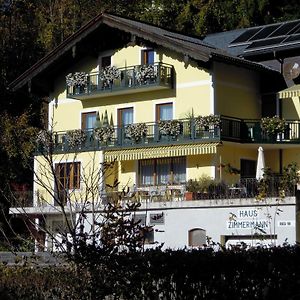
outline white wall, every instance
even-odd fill
[[[147,215],[147,225],[150,225],[150,215],[155,214],[159,216],[163,214],[164,223],[154,225],[154,241],[159,243],[164,243],[163,249],[171,248],[175,249],[188,247],[188,231],[195,228],[200,228],[206,230],[206,234],[213,242],[217,243],[224,242],[223,236],[235,239],[238,235],[243,242],[244,240],[243,236],[252,236],[256,233],[264,233],[254,228],[256,223],[252,222],[260,222],[264,225],[263,229],[266,235],[277,235],[276,245],[280,245],[287,241],[289,244],[294,244],[296,240],[295,213],[295,198],[287,198],[279,206],[275,200],[265,205],[261,203],[256,203],[254,199],[246,205],[236,205],[242,201],[234,198],[229,205],[220,200],[183,201],[147,204],[144,203],[136,214]]]

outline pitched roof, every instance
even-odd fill
[[[271,24],[240,29],[217,33],[210,34],[205,37],[204,41],[209,44],[224,50],[233,55],[253,60],[256,60],[258,56],[270,57],[274,58],[274,51],[284,53],[288,51],[292,51],[300,48],[300,20],[294,20],[290,21],[287,21]]]
[[[59,62],[66,53],[71,52],[73,47],[82,41],[86,37],[90,35],[103,24],[129,33],[137,37],[142,38],[151,42],[165,47],[188,56],[198,61],[206,63],[213,59],[221,60],[228,63],[246,67],[261,71],[274,71],[262,65],[238,58],[221,49],[211,45],[200,39],[169,31],[152,25],[118,16],[106,13],[102,13],[91,20],[77,31],[22,74],[8,86],[13,90],[17,90],[45,71]]]

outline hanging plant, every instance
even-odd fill
[[[278,117],[279,116],[274,116],[272,117],[265,117],[261,119],[261,128],[266,131],[267,134],[275,135],[280,133],[284,133],[285,129],[285,120]]]
[[[113,66],[107,66],[107,67],[101,70],[99,74],[99,77],[103,82],[104,87],[108,87],[113,81],[115,79],[120,79],[121,74],[120,70]]]
[[[157,77],[157,71],[154,65],[146,65],[142,66],[138,69],[135,71],[135,75],[136,79],[139,84],[145,83],[150,80],[151,81],[155,80]]]
[[[86,138],[86,134],[83,130],[79,129],[75,129],[77,130],[73,130],[67,131],[66,136],[67,141],[70,148],[74,148],[80,146],[85,142]]]
[[[221,124],[221,120],[219,115],[211,115],[213,114],[206,116],[199,116],[195,118],[195,125],[199,127],[199,128],[203,128],[206,129],[210,127],[211,126],[217,127],[219,128]]]
[[[108,127],[95,128],[94,131],[94,135],[95,139],[99,141],[101,143],[106,143],[112,140],[114,133],[114,127],[112,126],[106,126]]]
[[[147,135],[148,128],[146,124],[144,123],[141,123],[137,124],[132,124],[125,127],[125,133],[126,137],[131,138],[129,139],[136,141],[134,142],[139,142],[141,139],[146,137]]]
[[[158,126],[160,134],[163,135],[173,136],[176,137],[181,134],[182,130],[182,122],[177,120],[167,120],[165,121],[159,121]]]
[[[88,74],[87,74],[84,72],[75,72],[74,74],[70,73],[66,76],[66,83],[68,87],[77,86],[86,86],[88,81]]]

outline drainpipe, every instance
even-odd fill
[[[276,97],[276,115],[278,115],[281,119],[282,117],[282,99],[279,99],[277,95]],[[278,61],[280,64],[280,72],[282,76],[283,74],[283,72],[284,58],[282,58],[276,57],[276,51],[273,51],[274,59]],[[279,173],[282,174],[283,166],[282,167],[283,158],[282,160],[283,154],[283,150],[281,149],[279,149]]]

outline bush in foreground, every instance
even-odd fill
[[[1,266],[0,271],[0,299],[127,299],[232,299],[300,299],[300,247],[294,247],[286,247],[262,248],[247,250],[227,250],[215,252],[210,249],[204,250],[184,250],[170,251],[150,250],[143,253],[116,253],[108,256],[100,251],[94,252],[89,249],[85,250],[86,258],[78,263],[69,263],[65,265],[44,267],[27,265],[21,267]]]

